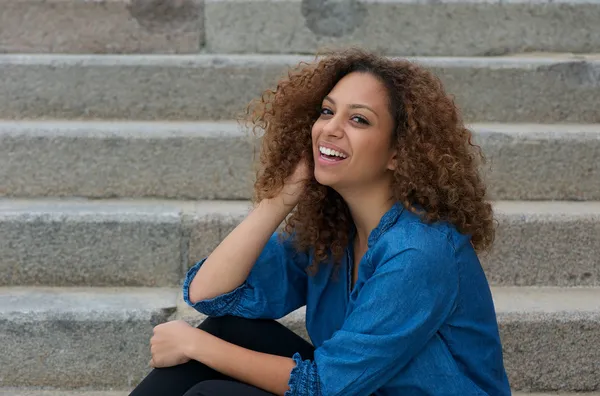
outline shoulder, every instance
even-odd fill
[[[372,247],[371,263],[376,268],[383,266],[404,267],[408,270],[413,270],[419,272],[426,272],[449,275],[456,272],[456,256],[455,243],[457,236],[457,231],[451,224],[440,222],[429,224],[422,221],[419,216],[405,209],[398,219],[375,243]]]

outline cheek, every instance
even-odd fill
[[[318,137],[319,133],[319,131],[323,128],[321,128],[319,120],[317,120],[313,125],[311,131],[311,133],[313,141]]]

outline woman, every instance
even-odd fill
[[[202,396],[225,395],[510,395],[491,292],[476,254],[490,248],[494,235],[493,212],[477,169],[480,154],[439,80],[429,72],[407,61],[387,59],[354,49],[324,57],[318,63],[300,66],[250,107],[250,118],[256,129],[264,130],[259,174],[256,182],[253,211],[209,256],[189,270],[183,288],[185,302],[210,317],[196,329],[179,320],[157,326],[151,343],[153,372],[133,391],[132,396],[169,395]],[[304,305],[311,345],[272,319],[277,319]],[[284,234],[276,234],[277,227],[287,218]]]

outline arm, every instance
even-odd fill
[[[230,292],[242,284],[247,278],[252,268],[267,242],[277,228],[289,213],[289,209],[280,204],[275,200],[263,200],[218,246],[199,267],[189,287],[189,299],[192,304]]]
[[[291,372],[296,364],[289,358],[257,352],[232,344],[199,329],[190,329],[194,331],[193,336],[187,339],[188,349],[186,353],[187,357],[200,362],[223,374],[275,394],[283,395],[289,390],[288,383]]]
[[[259,255],[276,229],[296,205],[305,187],[310,171],[306,160],[301,160],[296,167],[292,175],[286,180],[282,190],[275,198],[262,200],[255,209],[225,238],[196,271],[197,275],[187,286],[186,290],[189,295],[189,299],[192,304],[202,300],[213,298],[233,290],[245,281]]]

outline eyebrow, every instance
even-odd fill
[[[366,105],[360,104],[352,104],[348,107],[352,109],[363,108],[369,110],[377,116],[377,114],[373,109]],[[336,103],[331,97],[327,96],[323,99],[329,101],[333,104],[335,105]]]

